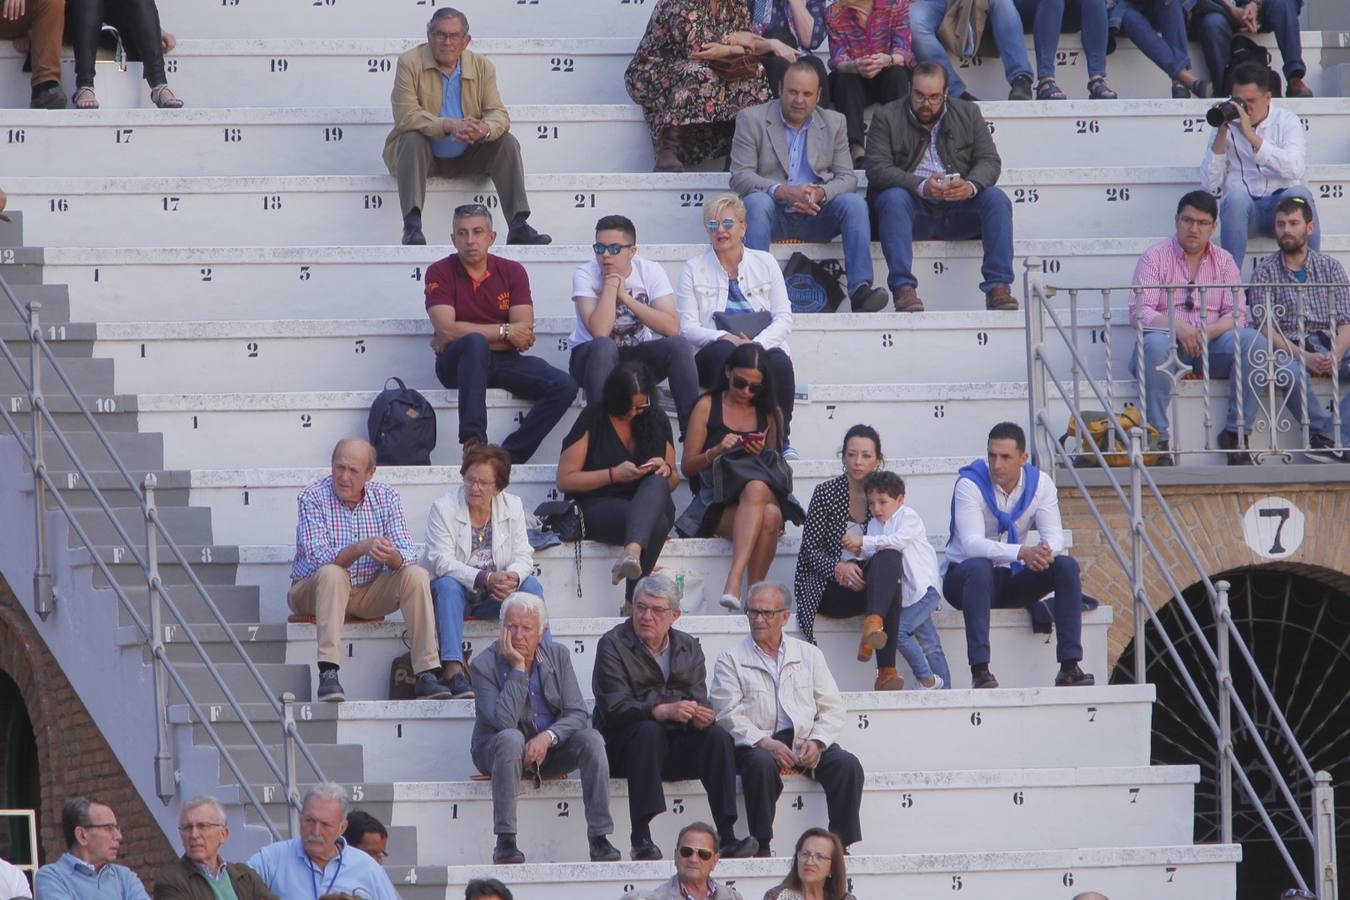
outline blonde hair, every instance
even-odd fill
[[[744,222],[746,218],[746,208],[744,203],[738,195],[730,193],[725,193],[715,196],[705,203],[703,213],[704,221],[720,218],[724,211],[731,210],[733,214],[739,221]]]

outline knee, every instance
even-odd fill
[[[449,603],[463,605],[464,597],[463,589],[452,576],[446,575],[430,579],[430,591],[437,604]]]
[[[972,590],[983,592],[986,596],[992,590],[993,582],[993,565],[991,560],[980,558],[967,560],[961,563],[958,568],[964,579],[962,592],[965,597]]]
[[[775,502],[770,502],[765,505],[763,516],[762,532],[773,537],[776,542],[778,532],[782,527],[784,519],[780,506]]]
[[[549,396],[570,400],[576,397],[578,385],[571,375],[559,369],[554,369],[552,381],[549,390]]]
[[[418,591],[429,594],[431,581],[429,571],[419,564],[413,563],[402,566],[398,571],[398,575],[400,586],[403,590]]]
[[[895,215],[912,215],[915,208],[915,201],[913,196],[906,188],[894,187],[881,191],[876,197],[875,201],[878,214],[885,218],[889,218]]]
[[[488,340],[483,334],[476,332],[470,332],[457,339],[446,348],[455,347],[461,354],[461,359],[471,357],[476,360],[486,360],[490,352]]]
[[[664,726],[654,719],[640,721],[632,728],[628,740],[630,746],[646,748],[654,746],[664,748],[666,741],[666,734]]]
[[[322,589],[341,588],[350,591],[351,584],[349,571],[344,567],[334,564],[329,564],[319,568],[314,577],[318,586]]]
[[[983,198],[981,205],[988,213],[1001,216],[1005,216],[1011,219],[1012,211],[1012,204],[1005,192],[995,186],[989,186],[981,190],[977,198]]]
[[[586,367],[588,370],[599,367],[610,371],[617,365],[619,357],[618,347],[611,336],[595,336],[592,340]]]
[[[753,505],[763,505],[773,501],[773,494],[771,490],[764,482],[756,480],[747,483],[743,489],[739,499],[739,503]]]
[[[518,157],[521,151],[519,142],[513,133],[506,131],[494,142],[499,148],[499,153],[507,153]]]
[[[494,767],[503,763],[517,762],[522,758],[525,741],[523,733],[517,729],[511,728],[496,733],[490,741],[491,755],[494,762]]]
[[[1061,555],[1056,557],[1051,564],[1050,570],[1055,579],[1067,579],[1078,580],[1080,576],[1080,567],[1076,560],[1068,555]]]
[[[859,194],[850,192],[841,194],[832,201],[839,206],[841,217],[847,224],[856,222],[866,224],[868,220],[868,211],[865,199]]]
[[[747,218],[751,216],[770,217],[776,209],[776,202],[766,191],[753,191],[742,198],[747,211]]]
[[[774,779],[778,774],[778,763],[768,751],[758,748],[753,748],[749,753],[744,755],[739,767],[743,779]]]
[[[572,735],[570,741],[575,742],[579,750],[582,759],[603,762],[607,773],[608,764],[604,741],[602,735],[593,728],[584,728]]]
[[[531,574],[520,582],[519,590],[524,593],[531,594],[542,598],[544,596],[542,585],[538,579]]]
[[[693,346],[683,334],[676,334],[662,338],[669,356],[672,360],[684,360],[692,364],[695,352]]]

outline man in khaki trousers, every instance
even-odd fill
[[[62,88],[60,59],[65,15],[65,0],[0,0],[0,40],[28,39],[32,62],[32,94],[30,106],[35,109],[65,109],[67,104]]]
[[[417,563],[400,496],[392,487],[372,480],[376,470],[376,451],[367,441],[348,437],[337,444],[331,458],[331,475],[311,483],[299,494],[296,547],[287,602],[295,613],[315,616],[318,634],[319,701],[342,702],[346,697],[338,678],[341,634],[346,617],[373,618],[401,608],[410,635],[413,669],[418,673],[414,695],[428,699],[449,699],[453,692],[436,677],[441,670],[428,571]]]

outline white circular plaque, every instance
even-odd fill
[[[1243,532],[1246,543],[1259,556],[1269,559],[1283,559],[1297,551],[1303,541],[1305,532],[1305,516],[1293,502],[1283,497],[1266,497],[1259,500],[1248,509],[1243,518]]]

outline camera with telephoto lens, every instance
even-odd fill
[[[1206,113],[1206,120],[1209,125],[1218,128],[1227,122],[1236,121],[1239,117],[1239,107],[1243,110],[1247,109],[1245,102],[1239,98],[1231,97],[1212,106]]]

